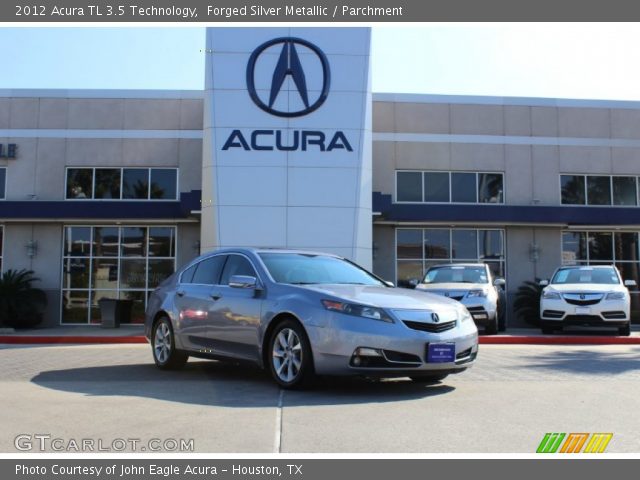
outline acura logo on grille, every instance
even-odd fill
[[[445,292],[445,296],[448,297],[450,296],[449,292]]]
[[[434,323],[438,323],[439,321],[439,317],[437,313],[433,313],[432,312],[431,317]]]
[[[585,294],[580,294],[580,299],[583,300],[585,299]]]

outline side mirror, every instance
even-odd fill
[[[625,280],[624,283],[625,286],[630,287],[636,287],[637,285],[636,281],[634,280]]]
[[[228,285],[233,288],[253,289],[257,289],[257,278],[252,276],[237,275],[233,275],[230,279]]]
[[[496,278],[493,283],[494,286],[498,286],[502,287],[506,285],[506,281],[502,278]]]
[[[408,282],[411,287],[415,288],[420,282],[419,280],[414,278],[415,279],[410,279],[409,282]]]
[[[539,283],[540,286],[548,286],[549,284],[549,280],[541,280]]]
[[[391,288],[395,287],[394,283],[390,281],[383,280],[383,282],[387,287],[391,287]]]

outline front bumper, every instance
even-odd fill
[[[630,317],[630,305],[628,301],[622,300],[607,300],[606,298],[593,305],[583,306],[571,304],[562,299],[542,299],[540,304],[541,308],[541,320],[548,325],[579,325],[602,326],[623,326],[629,323]]]
[[[312,348],[316,373],[322,375],[404,376],[431,373],[454,373],[462,371],[474,363],[478,350],[478,333],[475,324],[468,320],[457,324],[454,328],[438,333],[427,332],[410,328],[402,320],[390,323],[336,313],[331,313],[327,327],[306,326]],[[455,361],[438,363],[427,362],[427,348],[428,343],[451,343],[455,345]],[[354,354],[358,348],[374,349],[381,352],[381,356],[367,357],[365,362],[354,362]]]

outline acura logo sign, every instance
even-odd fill
[[[246,78],[248,93],[255,104],[263,110],[273,115],[290,118],[306,115],[318,109],[324,102],[328,95],[330,87],[330,70],[328,61],[324,53],[315,45],[303,39],[291,37],[280,37],[266,42],[256,48],[250,56],[247,67]],[[268,98],[265,91],[261,97],[257,91],[255,79],[256,73],[256,64],[263,54],[271,47],[282,45],[276,65],[272,75]],[[309,90],[304,68],[300,60],[299,49],[310,52],[320,64],[322,72],[322,85],[319,95],[315,94],[316,98],[312,98]],[[290,78],[298,94],[304,108],[293,111],[274,106],[287,78]]]
[[[439,315],[437,313],[433,313],[432,312],[431,317],[434,323],[438,323],[440,319],[439,320]]]

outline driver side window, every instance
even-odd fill
[[[252,265],[244,256],[236,255],[229,255],[226,263],[225,263],[220,282],[221,285],[228,285],[232,276],[237,275],[241,275],[257,277],[257,275]]]

